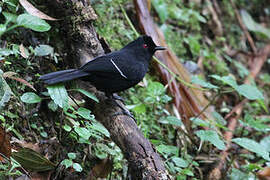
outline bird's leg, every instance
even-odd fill
[[[128,116],[134,120],[136,123],[136,120],[132,114],[122,106],[119,104],[117,100],[116,100],[111,101],[123,111],[121,112],[117,112],[113,114],[113,116],[124,115]]]
[[[119,104],[117,100],[122,101],[120,102],[124,103],[123,100],[123,98],[115,94],[113,94],[105,93],[105,94],[108,98],[109,99],[111,100],[113,104],[119,107],[122,111],[123,112],[118,112],[113,114],[113,116],[124,115],[131,117],[135,122],[136,122],[136,121],[133,115],[120,104]]]
[[[112,99],[121,101],[124,105],[124,99],[120,96],[118,96],[118,95],[114,93],[114,94],[111,95]]]

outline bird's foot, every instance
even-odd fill
[[[111,99],[112,101],[111,102],[121,109],[121,112],[117,112],[113,114],[113,116],[124,115],[125,115],[131,118],[137,123],[136,119],[134,117],[129,111],[125,109],[126,108],[122,106],[117,100],[113,99]]]
[[[112,116],[114,117],[115,116],[123,115],[127,116],[131,118],[135,121],[136,124],[137,122],[133,115],[128,111],[124,110],[124,111],[114,113]]]
[[[124,99],[120,96],[119,96],[116,94],[111,94],[107,97],[110,97],[108,98],[114,100],[118,100],[121,101],[124,105]]]

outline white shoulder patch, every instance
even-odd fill
[[[120,69],[111,58],[110,60],[111,62],[120,74],[121,76],[127,79],[127,75],[126,77]]]

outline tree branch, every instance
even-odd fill
[[[113,102],[106,97],[103,92],[93,91],[101,102],[94,105],[93,109],[96,119],[102,123],[107,128],[110,133],[112,140],[119,146],[123,153],[129,164],[129,170],[132,179],[148,179],[146,180],[155,179],[155,180],[162,179],[169,179],[168,174],[158,153],[154,149],[151,144],[143,135],[132,118],[124,115],[119,115],[115,116],[115,114],[121,114],[121,109],[115,106]],[[53,11],[57,14],[57,18],[64,17],[64,21],[62,21],[62,26],[63,37],[67,37],[65,40],[69,50],[67,54],[71,54],[72,61],[77,60],[75,63],[81,65],[96,56],[104,54],[104,52],[100,43],[94,27],[92,23],[97,17],[92,8],[87,2],[82,3],[81,1],[76,0],[72,0],[68,2],[59,0],[57,1],[50,1],[50,5],[53,6]],[[82,82],[78,85],[86,88],[89,92],[89,84]],[[88,106],[92,106],[93,102],[88,102]]]

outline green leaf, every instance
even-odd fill
[[[48,136],[47,132],[43,131],[39,133],[41,134],[40,135],[45,138],[49,137]]]
[[[163,85],[164,84],[162,84],[158,82],[151,82],[147,88],[147,93],[148,95],[153,97],[154,95],[154,97],[162,95],[165,91],[165,89]]]
[[[125,106],[129,109],[132,109],[134,112],[142,114],[146,112],[146,105],[142,103],[135,105],[131,105]]]
[[[1,36],[1,35],[5,33],[7,28],[6,25],[2,24],[0,24],[0,38]]]
[[[218,112],[214,111],[213,110],[212,115],[215,119],[217,122],[218,123],[222,125],[226,125],[227,123],[227,122]]]
[[[90,110],[83,107],[80,107],[77,111],[78,114],[85,119],[90,120],[94,119],[91,117],[91,111]]]
[[[270,136],[267,136],[263,138],[260,142],[261,145],[269,152],[270,152]]]
[[[42,45],[38,45],[34,50],[36,56],[45,56],[49,55],[53,56],[54,50],[54,48],[48,45],[40,44]]]
[[[56,104],[62,108],[67,107],[68,105],[68,94],[64,86],[65,85],[59,84],[55,85],[52,85],[47,87],[48,91],[48,92],[50,96],[54,102]]]
[[[193,117],[189,119],[191,120],[193,124],[203,127],[210,127],[210,123],[203,120],[199,118],[195,118]]]
[[[14,152],[12,153],[12,157],[17,161],[27,170],[35,171],[39,172],[51,170],[55,168],[57,166],[51,162],[43,156],[36,152],[31,149],[25,148],[23,148],[18,151],[19,152]]]
[[[91,127],[91,129],[95,130],[106,136],[106,137],[110,137],[110,134],[106,128],[100,123],[96,121],[93,121]]]
[[[68,153],[69,160],[70,159],[75,159],[76,158],[76,154],[74,153]]]
[[[248,99],[253,100],[260,99],[264,99],[263,95],[257,88],[257,87],[251,85],[245,84],[238,86],[235,80],[232,76],[223,76],[221,77],[217,75],[213,75],[209,76],[217,80],[221,81],[225,84],[229,85],[235,89],[239,94],[244,96]]]
[[[241,146],[242,147],[250,151],[255,153],[260,156],[264,158],[265,160],[270,161],[269,154],[269,153],[265,148],[265,147],[255,141],[251,139],[245,138],[236,138],[231,140],[233,141],[231,142],[234,142]]]
[[[264,109],[267,114],[269,113],[268,108],[265,103],[262,99],[258,99],[256,100],[259,105]]]
[[[241,10],[240,13],[242,17],[244,23],[248,29],[248,30],[258,33],[260,33],[269,38],[270,38],[270,30],[266,28],[260,24],[254,21],[252,17],[250,15],[246,10]]]
[[[97,102],[99,102],[99,101],[95,95],[83,89],[77,88],[79,89],[73,89],[71,90],[77,91],[83,94],[89,98]]]
[[[176,166],[180,167],[185,168],[189,166],[189,163],[185,160],[181,158],[177,157],[172,157],[172,161],[174,162]]]
[[[38,32],[42,32],[49,31],[51,27],[50,26],[46,21],[39,18],[35,16],[33,16],[29,14],[22,14],[18,16],[17,20],[17,24],[20,26],[22,26],[26,28],[29,28],[33,30]]]
[[[17,19],[18,16],[15,14],[10,13],[6,12],[2,12],[2,13],[4,16],[7,22],[11,22],[15,23]]]
[[[0,56],[8,56],[14,54],[14,52],[12,50],[4,48],[0,48]]]
[[[223,141],[221,140],[216,131],[210,130],[198,130],[200,131],[196,131],[195,134],[203,141],[208,141],[219,149],[222,150],[226,149],[225,148],[225,145]]]
[[[195,37],[193,36],[189,36],[186,38],[184,38],[184,42],[186,42],[189,46],[191,50],[192,54],[197,55],[199,55],[201,47],[199,40],[195,35]]]
[[[24,93],[20,98],[22,102],[23,101],[25,103],[30,103],[28,104],[35,103],[41,102],[42,99],[37,95],[35,93],[31,92],[26,92],[28,93]]]
[[[156,147],[156,148],[159,153],[160,153],[166,158],[170,155],[172,155],[177,156],[179,152],[179,148],[175,146],[171,146],[162,144]]]
[[[164,23],[168,17],[168,13],[167,6],[166,2],[162,0],[152,0],[153,5],[160,18],[161,22]]]
[[[48,108],[55,112],[57,110],[58,106],[58,105],[53,102],[55,101],[50,101],[48,104]]]
[[[237,61],[233,60],[235,61],[232,61],[237,70],[240,77],[243,78],[249,74],[249,72],[247,68],[241,63]]]
[[[77,134],[78,132],[78,135],[84,139],[88,140],[90,138],[91,134],[88,130],[89,129],[87,129],[83,127],[75,127],[74,129]]]
[[[244,96],[248,99],[253,100],[260,99],[264,99],[264,97],[262,93],[258,90],[256,86],[248,85],[249,84],[245,84],[241,85],[236,88],[235,88],[238,93]]]
[[[12,94],[13,94],[10,88],[3,77],[2,78],[2,73],[3,73],[1,69],[0,70],[0,110],[4,108],[5,104],[10,100]]]
[[[64,130],[68,132],[70,132],[72,129],[70,126],[65,124],[63,127]]]
[[[246,173],[244,173],[241,171],[235,168],[232,168],[232,171],[230,175],[229,174],[230,180],[242,180],[255,179],[254,176],[255,175],[250,175]]]
[[[189,169],[184,169],[180,172],[183,174],[190,176],[194,176],[194,173]]]
[[[72,160],[68,159],[64,159],[61,163],[63,165],[67,168],[71,167],[73,164]]]
[[[238,86],[235,80],[232,76],[221,76],[223,77],[216,75],[211,75],[209,76],[224,83],[225,84],[229,85],[234,88],[237,88]]]
[[[170,124],[176,126],[181,126],[182,125],[182,121],[176,117],[174,116],[169,116],[165,118],[161,118],[159,121],[159,123],[166,124]]]
[[[82,168],[80,164],[76,163],[74,163],[73,166],[74,170],[78,172],[81,172],[82,170]]]
[[[108,157],[108,153],[111,149],[106,145],[102,143],[96,143],[95,150],[95,154],[98,158],[102,159],[106,159],[104,158]]]
[[[197,84],[203,87],[211,89],[215,89],[219,88],[219,87],[212,84],[203,80],[204,79],[199,78],[199,76],[192,76],[191,81],[191,83]]]
[[[265,132],[269,132],[270,131],[270,127],[266,124],[263,123],[265,122],[261,119],[257,119],[255,120],[250,114],[246,114],[244,118],[244,121],[243,122],[241,121],[244,125],[255,129],[259,131]]]

